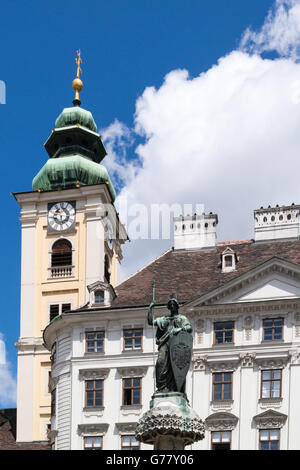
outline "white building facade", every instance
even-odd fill
[[[153,330],[147,323],[147,309],[152,297],[152,279],[156,279],[157,286],[155,316],[168,315],[166,306],[169,294],[177,292],[181,312],[187,316],[192,324],[194,338],[192,363],[186,380],[186,391],[190,404],[205,422],[206,430],[205,439],[189,447],[195,450],[230,449],[234,450],[281,449],[300,449],[300,439],[298,428],[300,409],[298,393],[300,386],[300,257],[299,226],[294,222],[299,213],[299,206],[291,206],[255,210],[255,240],[216,243],[217,215],[175,219],[175,247],[114,289],[107,283],[100,281],[89,286],[90,302],[83,307],[57,316],[44,330],[44,343],[51,352],[52,367],[49,388],[52,399],[52,412],[50,437],[53,449],[151,449],[149,445],[139,444],[134,436],[136,422],[148,408],[154,389]],[[192,229],[199,233],[197,246],[197,235],[190,236]]]

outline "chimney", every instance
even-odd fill
[[[177,250],[181,249],[184,250],[195,250],[205,248],[212,248],[216,246],[216,226],[218,222],[218,216],[212,213],[208,214],[203,214],[201,215],[194,214],[193,216],[188,215],[184,216],[174,217],[174,249]]]
[[[299,239],[299,223],[298,218],[300,205],[293,204],[289,206],[281,206],[277,205],[273,209],[270,205],[267,209],[262,207],[259,209],[254,211],[255,227],[255,241],[279,240],[294,239]]]

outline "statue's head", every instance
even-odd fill
[[[172,316],[173,316],[178,314],[179,305],[178,303],[176,294],[171,294],[170,298],[168,302],[167,307],[170,311]]]

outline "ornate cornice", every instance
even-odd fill
[[[122,422],[120,423],[116,423],[116,426],[118,430],[119,434],[134,434],[136,429],[137,423],[135,422]]]
[[[273,300],[244,303],[242,302],[224,304],[220,304],[208,306],[201,306],[193,308],[187,308],[186,312],[189,318],[193,318],[196,320],[200,316],[213,317],[220,315],[223,319],[227,315],[255,314],[262,315],[276,313],[284,311],[292,311],[296,310],[300,311],[300,300],[294,299],[286,300],[288,299],[281,299],[277,300]]]
[[[281,413],[273,410],[268,410],[264,412],[253,417],[253,420],[258,428],[261,429],[267,429],[282,428],[286,421],[287,417],[287,415]]]
[[[194,355],[192,360],[193,364],[193,369],[201,371],[208,370],[211,372],[223,372],[232,371],[236,370],[239,365],[240,361],[240,356],[232,356],[227,358],[225,357],[221,359],[208,358],[210,357],[207,355]]]
[[[117,368],[117,371],[119,375],[123,378],[130,377],[144,377],[146,374],[148,367],[149,366],[135,366],[133,367],[121,367]]]
[[[236,426],[238,421],[238,417],[237,417],[231,413],[225,412],[216,412],[206,418],[205,423],[206,426],[209,431],[226,431],[233,430]]]
[[[109,425],[110,424],[104,423],[99,423],[97,424],[79,424],[78,427],[77,431],[80,436],[85,435],[105,435],[108,429]]]
[[[261,370],[266,369],[281,369],[285,367],[289,361],[291,356],[287,355],[286,357],[276,358],[277,357],[263,358],[256,357],[254,362],[257,367]]]
[[[270,357],[260,357],[254,352],[249,352],[241,353],[226,357],[225,355],[222,359],[218,358],[211,358],[207,355],[195,354],[192,360],[194,371],[203,371],[207,370],[211,372],[227,372],[236,370],[239,366],[245,368],[251,368],[255,366],[261,369],[277,369],[284,368],[289,361],[294,361],[295,364],[300,364],[300,351],[290,351],[275,355],[270,355]]]
[[[82,369],[80,370],[79,371],[79,380],[92,380],[92,379],[96,380],[101,379],[105,380],[107,377],[109,373],[110,369]]]

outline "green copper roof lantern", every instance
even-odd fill
[[[81,103],[79,98],[79,94],[82,89],[83,85],[79,76],[81,72],[80,66],[82,62],[80,55],[80,51],[77,51],[78,60],[76,58],[77,70],[77,76],[74,80],[72,86],[75,92],[74,107],[65,108],[56,120],[55,127],[44,146],[49,155],[49,159],[33,180],[32,185],[34,191],[55,191],[59,189],[68,189],[82,186],[83,185],[106,184],[114,202],[116,193],[105,167],[99,164],[106,155],[106,151],[102,142],[101,137],[97,132],[97,127],[92,115],[90,112],[80,107]]]
[[[65,108],[62,112],[58,117],[55,124],[56,129],[71,126],[77,125],[77,124],[94,132],[97,132],[97,127],[92,115],[90,112],[78,106],[75,107]]]

